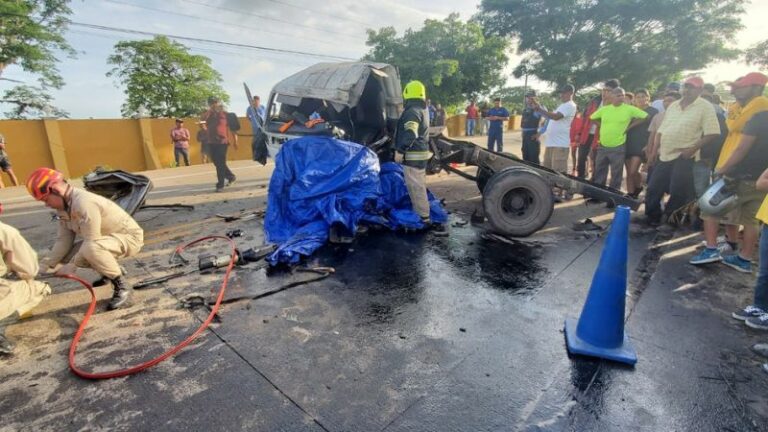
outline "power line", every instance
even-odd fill
[[[310,26],[276,18],[254,13],[222,6],[215,6],[203,2],[191,0],[180,0],[184,2],[210,8],[218,11],[225,10],[239,14],[243,14],[252,16],[266,20],[273,21],[297,27],[301,27],[317,31],[343,36],[352,39],[359,39],[359,37],[348,33],[344,33]]]
[[[110,3],[111,3],[163,13],[179,17],[184,17],[204,21],[210,23],[214,23],[241,28],[253,31],[258,32],[289,37],[293,37],[293,34],[277,32],[255,27],[247,26],[231,22],[214,20],[210,18],[191,14],[188,14],[145,6],[116,0],[103,0]],[[313,38],[307,42],[313,42],[337,47],[339,43],[321,39]]]
[[[98,30],[142,35],[155,37],[160,36],[178,40],[207,43],[231,47],[244,48],[284,54],[291,54],[319,58],[323,58],[348,61],[355,61],[358,59],[347,57],[321,54],[299,51],[274,48],[224,41],[201,38],[197,38],[167,34],[114,27],[71,21],[70,25]]]

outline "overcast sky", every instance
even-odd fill
[[[73,0],[73,22],[205,39],[354,59],[359,58],[367,52],[365,29],[393,26],[400,32],[410,27],[419,28],[427,18],[441,19],[451,12],[458,12],[464,20],[476,12],[478,2],[470,0],[424,0],[417,2],[402,0],[337,0],[321,3],[298,0],[168,0],[161,2],[142,0]],[[66,83],[62,90],[55,92],[55,105],[69,112],[72,118],[118,118],[124,95],[114,80],[104,75],[109,69],[106,60],[118,40],[147,38],[143,36],[72,26],[66,35],[68,42],[80,53],[76,59],[62,59],[59,68]],[[223,77],[225,90],[230,94],[233,110],[242,111],[246,103],[241,84],[246,81],[254,94],[259,94],[265,99],[274,83],[295,72],[327,58],[225,46],[210,43],[182,41],[193,53],[206,55]],[[736,35],[735,41],[739,47],[749,46],[765,37],[761,27],[763,18],[768,15],[768,0],[753,0],[744,18],[745,30]],[[740,63],[714,64],[705,71],[705,78],[712,82],[733,79],[750,68]],[[35,78],[11,65],[3,77],[35,84]],[[0,81],[0,90],[10,84],[6,81]]]

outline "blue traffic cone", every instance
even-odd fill
[[[630,210],[627,206],[618,206],[591,287],[579,320],[565,319],[565,332],[567,347],[569,353],[597,357],[633,365],[637,362],[637,355],[629,340],[628,336],[624,331],[624,323],[627,269],[628,241]]]

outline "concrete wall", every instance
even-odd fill
[[[56,168],[72,178],[80,177],[100,165],[128,171],[139,171],[169,167],[174,163],[173,148],[169,134],[174,125],[174,119],[109,119],[101,120],[0,120],[0,133],[5,136],[8,155],[18,177],[22,183],[31,171],[38,167],[44,166]],[[239,137],[240,147],[238,151],[229,150],[229,160],[251,159],[251,127],[246,118],[240,118],[241,130],[237,133],[245,135]],[[185,119],[185,125],[192,135],[190,154],[192,165],[201,163],[200,147],[195,138],[199,128],[195,119]]]

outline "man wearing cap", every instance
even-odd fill
[[[501,98],[494,98],[494,106],[488,110],[487,117],[489,122],[487,147],[489,151],[503,152],[503,123],[509,119],[509,113],[507,109],[501,106]]]
[[[758,222],[755,216],[765,196],[765,192],[756,190],[755,182],[768,166],[768,98],[763,96],[768,77],[758,72],[752,72],[732,83],[731,92],[737,100],[729,109],[727,121],[729,132],[719,156],[715,170],[716,176],[725,176],[736,181],[736,193],[739,205],[722,219],[702,212],[706,248],[690,260],[690,264],[704,264],[721,261],[730,267],[745,273],[751,273],[754,254],[759,232]],[[739,225],[744,226],[743,237],[737,254],[722,256],[717,244],[717,237],[720,223],[726,225],[727,240],[734,242],[738,239]]]
[[[210,147],[207,142],[208,138],[208,133],[206,123],[205,121],[199,121],[195,123],[198,125],[199,129],[196,135],[196,140],[200,143],[201,149],[200,153],[201,155],[201,163],[204,164],[209,163]]]
[[[652,225],[661,224],[663,215],[667,223],[670,215],[695,200],[695,193],[693,177],[693,166],[700,149],[717,138],[721,132],[715,111],[710,103],[699,97],[703,89],[704,81],[699,77],[690,77],[683,84],[682,99],[671,104],[665,112],[664,119],[657,133],[659,142],[658,159],[649,183],[645,203],[647,222]],[[661,201],[667,191],[670,195],[662,215]]]
[[[9,324],[26,315],[46,297],[52,292],[47,283],[34,280],[39,270],[37,255],[28,243],[15,228],[0,222],[0,252],[2,259],[0,266],[0,355],[7,355],[12,354],[14,346],[5,336],[5,327]],[[16,279],[8,279],[4,277],[9,271],[16,275]],[[0,203],[0,213],[3,207]]]
[[[610,79],[605,82],[600,95],[592,99],[585,108],[582,114],[582,127],[575,133],[575,138],[578,144],[578,156],[577,173],[580,178],[586,178],[587,174],[587,160],[591,158],[594,163],[594,154],[599,146],[599,127],[598,122],[594,122],[590,120],[590,116],[605,104],[610,104],[610,91],[621,86],[617,79]]]
[[[6,150],[6,145],[4,136],[0,133],[0,169],[4,172],[8,174],[10,179],[13,186],[18,186],[18,180],[14,172]],[[0,178],[0,188],[5,187],[1,176]]]
[[[175,127],[170,131],[170,136],[174,146],[174,155],[176,166],[180,166],[180,158],[183,158],[185,166],[189,166],[189,149],[190,131],[184,127],[182,119],[178,118],[175,121]]]
[[[537,164],[540,164],[540,141],[538,135],[538,130],[542,120],[542,116],[534,107],[537,102],[537,94],[535,90],[528,90],[525,95],[525,106],[522,112],[521,124],[522,136],[522,152],[523,160]],[[547,107],[542,107],[545,111]]]
[[[575,90],[572,85],[564,85],[559,90],[561,104],[552,113],[546,110],[536,102],[536,111],[549,120],[543,142],[545,146],[544,160],[542,164],[546,167],[559,172],[567,172],[567,163],[570,145],[570,128],[578,107],[572,99]]]
[[[236,177],[228,167],[226,163],[227,159],[227,153],[230,143],[231,143],[236,151],[238,148],[238,136],[230,130],[227,120],[227,115],[219,98],[215,96],[208,97],[209,110],[202,114],[201,120],[206,122],[206,129],[208,133],[208,137],[207,141],[210,151],[210,156],[216,168],[217,175],[216,192],[222,192],[224,187],[232,184],[236,181]]]

